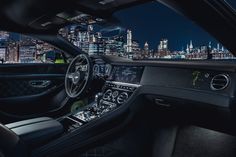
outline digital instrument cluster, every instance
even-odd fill
[[[141,79],[144,67],[140,66],[115,66],[112,71],[111,74],[108,79],[110,81],[122,82],[126,83],[139,84]]]
[[[111,72],[112,66],[109,64],[94,64],[93,69],[93,75],[96,76],[102,77],[107,76],[109,76]]]

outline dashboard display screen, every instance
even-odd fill
[[[110,81],[114,81],[128,83],[139,84],[142,76],[143,70],[145,68],[138,66],[115,66],[113,69],[111,74],[109,78]]]

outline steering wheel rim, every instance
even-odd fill
[[[92,67],[90,59],[87,54],[79,54],[72,60],[68,67],[65,78],[65,88],[66,92],[69,97],[74,98],[78,97],[86,90],[91,79],[92,71]]]

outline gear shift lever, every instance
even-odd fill
[[[95,97],[95,101],[98,107],[101,99],[102,99],[103,93],[100,92],[96,94]]]

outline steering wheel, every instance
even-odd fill
[[[68,96],[72,98],[75,98],[81,95],[87,88],[92,78],[92,65],[90,58],[85,54],[80,54],[74,58],[69,65],[66,73],[65,82],[65,89]]]

